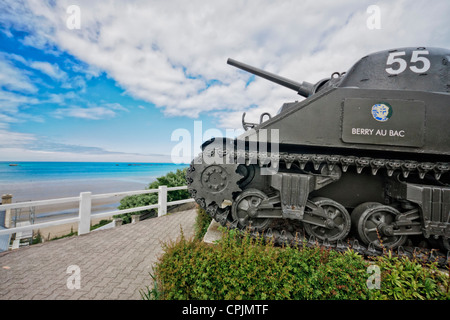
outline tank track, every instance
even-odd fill
[[[296,225],[296,221],[281,219],[273,219],[271,225],[261,234],[266,240],[270,240],[277,245],[289,245],[301,248],[305,245],[309,247],[320,246],[341,252],[351,249],[365,257],[380,256],[390,253],[395,256],[401,257],[414,258],[424,263],[435,262],[442,268],[450,268],[450,250],[445,254],[436,249],[409,245],[399,246],[396,250],[388,249],[380,249],[370,244],[366,246],[359,243],[357,239],[349,238],[332,243],[326,240],[321,241],[313,236],[307,238],[303,229]],[[432,174],[437,183],[442,175],[450,171],[450,162],[426,162],[351,156],[346,156],[331,154],[303,154],[281,152],[276,156],[280,164],[282,163],[289,170],[295,163],[302,171],[307,164],[312,164],[316,171],[325,164],[331,171],[337,164],[344,173],[351,167],[355,167],[358,174],[369,169],[372,175],[376,175],[380,169],[386,169],[388,176],[392,176],[395,172],[400,172],[405,179],[412,173],[417,173],[421,180],[428,174]],[[223,208],[208,199],[208,191],[201,188],[194,181],[199,178],[194,173],[203,165],[194,159],[188,169],[186,177],[189,192],[198,204],[215,220],[223,226],[243,232],[250,232],[250,236],[257,237],[262,236],[257,230],[250,228],[240,229],[237,222],[233,220],[229,206]],[[229,157],[238,163],[248,165],[257,164],[261,167],[266,166],[272,159],[272,155],[268,153],[263,153],[243,151],[230,151]],[[226,152],[219,152],[225,156]],[[198,157],[203,157],[201,152]]]

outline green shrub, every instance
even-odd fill
[[[111,220],[103,219],[101,220],[96,224],[91,226],[90,229],[91,231],[99,228],[103,226],[112,222]]]
[[[260,240],[255,240],[248,237],[241,238],[234,232],[224,233],[223,239],[215,246],[209,246],[201,242],[182,239],[166,246],[164,255],[157,265],[156,270],[156,278],[164,299],[288,299],[355,299],[368,290],[365,286],[367,276],[366,267],[367,263],[358,256],[347,254],[341,254],[321,248],[316,248],[299,250],[292,248],[278,248],[269,243],[264,245]]]
[[[197,215],[195,223],[195,239],[200,240],[202,240],[207,231],[208,228],[212,220],[212,219],[206,212],[203,208],[199,207],[197,209]]]
[[[381,271],[381,290],[374,292],[377,299],[415,300],[446,299],[450,299],[449,287],[450,285],[449,276],[438,269],[436,263],[429,263],[425,265],[416,261],[404,258],[393,257],[389,252],[388,256],[374,260]]]
[[[164,176],[157,178],[155,182],[150,183],[147,189],[158,189],[158,187],[164,185],[169,187],[186,186],[186,181],[185,177],[187,168],[183,169],[179,169],[175,172],[170,172]],[[158,203],[158,193],[152,193],[150,194],[146,194],[127,196],[122,199],[118,208],[120,210],[150,205]],[[190,198],[188,190],[177,190],[167,192],[167,200],[168,202]],[[144,214],[149,214],[152,216],[157,216],[157,209],[153,209],[149,210],[145,210],[113,216],[118,217],[123,219],[123,224],[130,223],[132,219],[132,215],[137,213]]]
[[[259,300],[294,299],[298,300],[311,299],[343,299],[347,300],[370,299],[450,299],[448,277],[432,268],[419,267],[418,263],[390,257],[375,260],[381,271],[381,289],[369,289],[366,282],[369,278],[368,267],[370,263],[351,250],[341,253],[319,247],[285,248],[275,247],[270,243],[265,243],[260,239],[252,239],[247,235],[240,237],[235,230],[224,233],[217,245],[209,245],[197,240],[188,240],[183,236],[178,241],[165,244],[165,252],[156,265],[154,278],[156,282],[154,287],[145,298],[156,297],[160,299],[192,299],[211,300],[232,299]]]
[[[158,203],[158,197],[157,193],[153,193],[149,194],[146,194],[127,196],[122,199],[118,208],[120,210],[145,206]],[[147,210],[138,211],[131,213],[127,213],[113,216],[116,218],[122,218],[122,223],[124,224],[131,223],[132,219],[132,215],[138,213],[142,215],[145,214],[150,214],[152,217],[157,215],[157,209],[151,209]]]

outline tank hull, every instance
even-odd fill
[[[319,148],[340,150],[344,153],[375,154],[383,154],[390,158],[411,158],[441,161],[450,161],[450,126],[448,126],[449,116],[450,95],[443,93],[417,92],[398,90],[376,90],[345,88],[333,88],[293,105],[290,109],[275,116],[251,130],[239,136],[238,140],[259,139],[258,134],[259,130],[278,130],[279,141],[271,141],[271,134],[267,135],[268,142],[279,142],[281,150],[299,150],[307,148],[315,149]],[[389,104],[393,110],[392,115],[389,120],[382,122],[375,120],[371,111],[373,106],[380,103]]]

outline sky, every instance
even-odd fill
[[[58,161],[179,162],[181,157],[174,157],[174,151],[186,161],[200,151],[200,143],[213,135],[238,135],[241,131],[241,115],[246,112],[246,121],[257,122],[262,112],[276,113],[283,103],[304,99],[295,92],[227,65],[227,59],[232,58],[300,82],[305,81],[314,83],[336,72],[345,72],[364,55],[391,48],[414,46],[450,48],[450,34],[448,24],[450,2],[446,0],[409,0],[388,1],[274,0],[144,0],[97,0],[1,0],[0,5],[0,161]]]

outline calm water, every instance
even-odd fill
[[[170,172],[185,168],[187,164],[147,163],[121,163],[99,162],[0,162],[0,195],[8,193],[13,195],[13,202],[50,199],[56,198],[78,196],[80,192],[90,191],[94,194],[139,190],[145,189],[149,183],[155,181],[157,177],[163,176]]]
[[[187,164],[180,164],[180,165],[164,163],[122,163],[100,162],[0,162],[0,184],[4,184],[20,182],[35,182],[53,180],[60,180],[93,179],[115,178],[146,179],[151,182],[157,177],[162,176],[171,171],[185,168]]]

